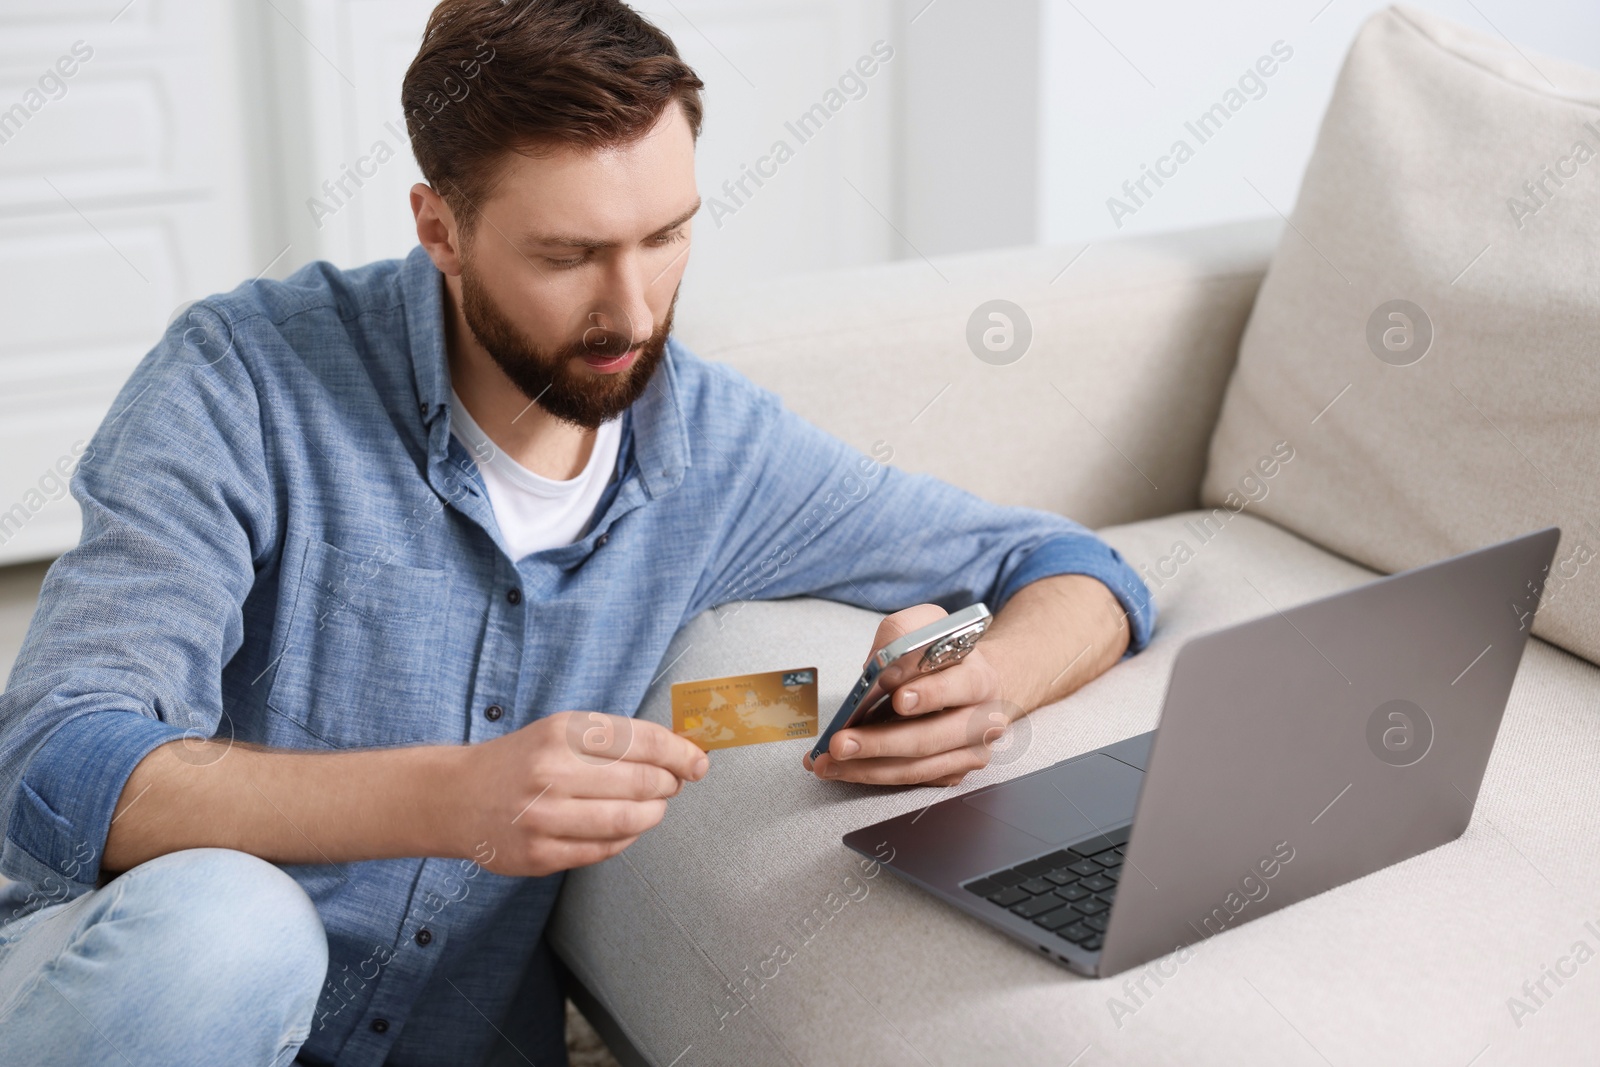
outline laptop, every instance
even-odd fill
[[[1560,532],[1553,526],[1189,640],[1177,654],[1157,730],[848,833],[843,843],[908,881],[1075,972],[1110,976],[1456,839],[1468,824]]]

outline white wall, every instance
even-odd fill
[[[1109,0],[641,0],[708,84],[697,172],[708,209],[699,217],[685,293],[795,271],[1033,242],[1070,243],[1289,211],[1342,55],[1375,0],[1217,0],[1126,5]],[[51,556],[77,541],[78,514],[51,475],[102,419],[115,392],[182,303],[265,273],[280,277],[314,258],[350,265],[406,252],[414,243],[406,191],[418,175],[399,134],[399,86],[432,0],[0,0],[0,374],[0,563]],[[1592,0],[1426,0],[1426,5],[1465,24],[1504,33],[1527,48],[1600,68],[1600,4]],[[1254,99],[1118,229],[1105,205],[1278,39],[1295,51]],[[895,54],[802,145],[787,127],[880,40]],[[396,155],[319,226],[306,203],[382,141]],[[95,55],[8,132],[3,118],[80,39]],[[783,138],[794,158],[734,204],[724,189]]]
[[[906,39],[898,143],[900,224],[904,237],[897,242],[896,255],[934,254],[1033,243],[1038,231],[1042,66],[1049,60],[1041,35],[1041,0],[902,0],[898,19]]]
[[[1365,18],[1387,5],[1376,0],[1208,0],[1203,4],[1128,5],[1110,0],[1043,0],[1043,71],[1039,153],[1041,173],[1037,236],[1043,243],[1067,243],[1290,212],[1343,56]],[[1592,0],[1425,0],[1417,5],[1484,32],[1504,34],[1525,49],[1600,68],[1600,4]],[[1209,107],[1280,39],[1294,53],[1265,83],[1264,95],[1247,101],[1216,135],[1202,145],[1183,126]],[[1197,150],[1161,187],[1118,226],[1105,202],[1139,174],[1181,136]]]
[[[892,257],[892,232],[877,213],[894,214],[892,117],[904,41],[895,33],[889,0],[748,0],[735,4],[689,0],[647,2],[635,5],[672,36],[680,51],[705,82],[705,122],[697,153],[698,180],[707,205],[699,217],[685,291],[766,273],[878,261]],[[403,254],[416,244],[407,191],[421,176],[408,152],[399,102],[400,82],[417,46],[432,0],[280,0],[263,27],[272,72],[259,83],[255,105],[278,133],[276,201],[263,209],[278,221],[278,236],[263,235],[267,248],[287,241],[293,249],[277,266],[278,274],[318,257],[346,266]],[[348,197],[323,187],[357,166],[372,174]],[[819,129],[791,130],[799,116],[821,101],[834,106]],[[769,158],[775,142],[785,141],[793,155],[780,165]],[[757,165],[768,174],[758,185],[745,174]],[[840,92],[841,75],[856,71]]]

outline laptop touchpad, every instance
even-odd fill
[[[1065,764],[963,797],[965,803],[1046,843],[1059,844],[1128,823],[1134,814],[1143,772],[1102,753],[1094,753]]]

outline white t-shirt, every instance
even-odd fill
[[[620,418],[603,422],[596,432],[591,454],[585,468],[574,478],[564,481],[545,478],[514,462],[487,437],[468,412],[453,388],[451,394],[451,430],[478,462],[498,526],[512,559],[519,560],[530,553],[574,543],[585,529],[615,469],[621,436]]]

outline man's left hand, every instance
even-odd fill
[[[828,751],[813,762],[808,752],[803,763],[821,778],[876,784],[958,784],[967,774],[988,764],[993,744],[1024,709],[1005,700],[999,671],[986,659],[981,641],[963,660],[947,668],[927,674],[914,674],[892,691],[893,720],[839,731],[831,740]],[[937,605],[921,604],[889,615],[879,624],[871,653],[895,640],[948,614]]]

